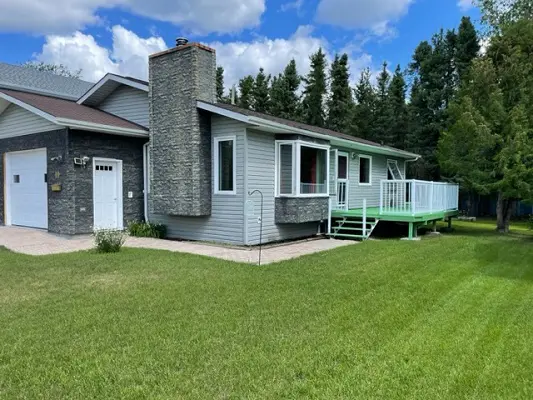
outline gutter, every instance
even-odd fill
[[[350,145],[361,150],[375,153],[379,151],[387,155],[400,155],[404,157],[408,156],[410,157],[414,156],[418,158],[422,157],[416,154],[388,148],[384,148],[340,138],[334,136],[317,133],[302,129],[278,123],[265,120],[257,117],[249,116],[248,119],[250,123],[262,126],[274,128],[296,133],[312,137],[314,137],[330,141],[339,141]]]
[[[149,135],[148,132],[140,129],[128,128],[117,127],[113,126],[94,123],[64,118],[55,118],[55,123],[61,125],[68,126],[75,129],[94,131],[98,132],[130,136],[148,138]]]

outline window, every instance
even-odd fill
[[[359,184],[362,185],[371,185],[372,163],[372,159],[370,156],[366,156],[360,155],[359,158]]]
[[[279,149],[279,178],[278,182],[280,195],[291,195],[294,193],[293,174],[293,144],[280,144]]]
[[[236,172],[235,168],[236,160],[235,137],[228,138],[215,138],[215,174],[215,194],[236,194],[235,190]]]
[[[313,144],[300,141],[278,141],[276,148],[276,181],[277,191],[276,195],[281,196],[298,196],[307,197],[328,195],[329,173],[329,146]]]
[[[13,175],[13,183],[20,183],[20,175]]]
[[[398,163],[396,160],[387,160],[388,177],[386,178],[389,180],[404,180],[403,175],[399,168]]]

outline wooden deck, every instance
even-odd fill
[[[423,223],[438,220],[442,220],[450,217],[454,217],[459,214],[459,210],[450,210],[434,212],[416,212],[414,215],[408,212],[402,211],[395,211],[393,212],[389,211],[381,213],[379,207],[368,207],[366,214],[367,218],[375,218],[383,221],[417,223]],[[338,210],[332,210],[332,218],[355,217],[363,217],[363,208],[356,208],[358,209]]]

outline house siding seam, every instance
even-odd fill
[[[275,137],[276,135],[247,129],[248,157],[247,174],[249,191],[258,190],[262,191],[264,198],[263,223],[263,243],[313,236],[317,233],[319,223],[315,222],[296,224],[276,224],[275,219]],[[247,198],[253,206],[253,213],[249,213],[246,217],[248,232],[248,245],[259,245],[260,227],[258,220],[261,203],[259,195]]]
[[[212,204],[209,216],[190,217],[186,216],[173,216],[162,214],[150,213],[150,221],[166,224],[169,237],[189,240],[210,241],[231,244],[242,245],[246,242],[244,230],[244,206],[246,199],[246,194],[244,174],[245,146],[245,124],[224,117],[213,116],[211,122],[212,141],[218,137],[236,136],[236,195],[219,194],[212,194]],[[209,162],[209,168],[214,169],[214,162]],[[214,178],[211,184],[214,193]],[[214,149],[210,157],[214,160]],[[214,177],[214,171],[210,172]]]
[[[125,228],[130,221],[139,221],[144,219],[144,203],[143,146],[147,139],[114,136],[90,132],[78,131],[69,131],[68,144],[70,158],[68,161],[70,166],[71,181],[75,186],[73,200],[75,213],[74,234],[89,233],[93,231],[94,214],[93,203],[93,158],[102,158],[117,159],[122,161],[123,213],[123,223]],[[72,164],[72,157],[82,157],[87,155],[92,160],[84,167]],[[128,198],[128,192],[132,192],[133,198]]]
[[[149,105],[148,94],[144,91],[124,85],[121,85],[111,93],[98,107],[100,109],[104,111],[135,123],[145,127],[149,127]]]
[[[61,127],[35,114],[28,111],[17,105],[11,104],[7,108],[0,116],[0,139],[50,131],[57,130]]]
[[[67,128],[51,131],[38,133],[0,140],[0,153],[3,161],[0,165],[0,204],[0,222],[5,224],[4,207],[5,181],[4,177],[5,153],[43,148],[47,149],[48,203],[48,231],[63,234],[75,234],[74,191],[74,183],[71,171],[72,167],[68,153],[68,139]],[[51,192],[51,184],[60,184],[62,188],[61,192]],[[61,156],[62,161],[51,161],[51,158]]]

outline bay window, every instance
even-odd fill
[[[276,196],[309,197],[317,197],[328,196],[329,174],[329,146],[325,145],[320,145],[296,140],[294,141],[276,141]]]

